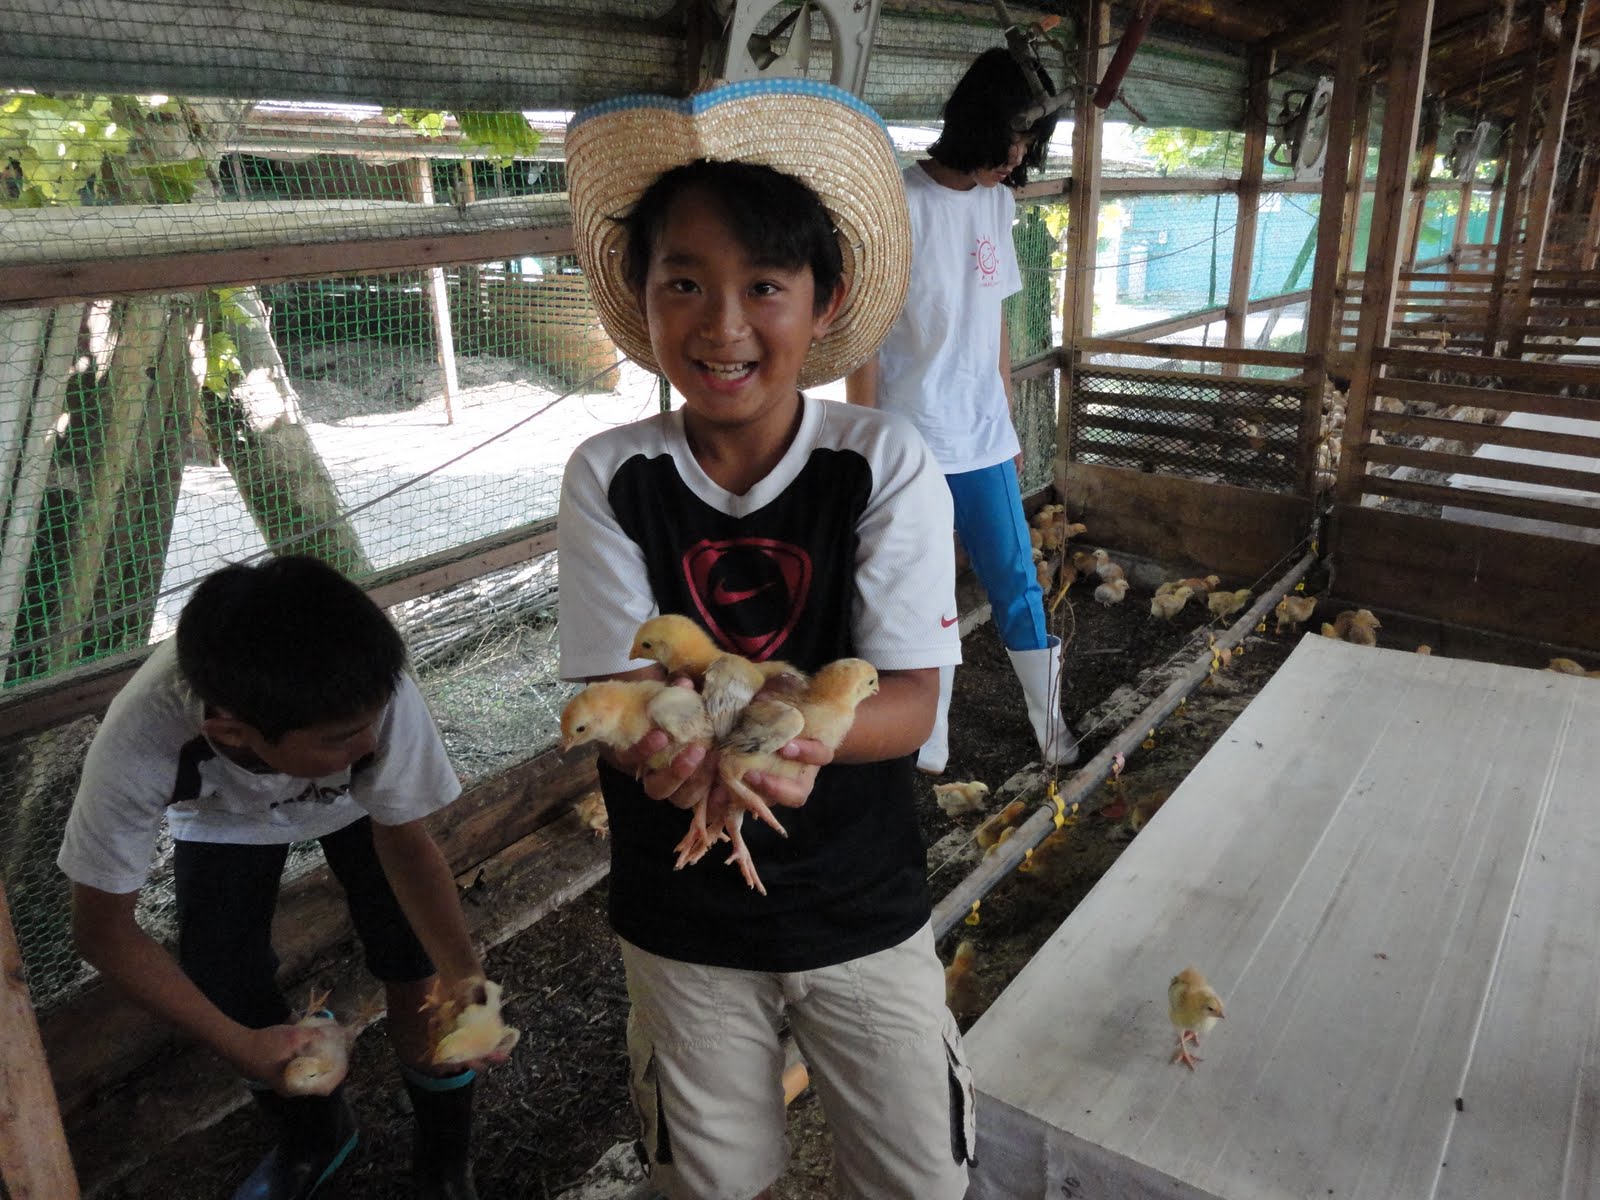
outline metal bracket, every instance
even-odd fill
[[[815,9],[826,21],[832,58],[830,82],[861,97],[882,0],[802,0],[797,9],[766,34],[757,35],[764,18],[787,0],[723,0],[715,5],[726,24],[712,70],[714,76],[730,81],[777,77],[805,76],[809,70],[811,41],[810,14]],[[776,43],[785,31],[790,31],[787,44],[780,50]]]

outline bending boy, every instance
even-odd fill
[[[404,670],[405,646],[387,617],[362,590],[318,559],[282,556],[255,566],[228,566],[204,579],[182,611],[176,637],[160,645],[113,702],[90,748],[57,863],[73,882],[73,932],[79,950],[104,976],[157,1016],[211,1048],[243,1075],[278,1137],[277,1145],[235,1193],[236,1200],[301,1200],[316,1191],[354,1147],[358,1133],[342,1085],[329,1096],[280,1096],[284,1068],[308,1040],[277,987],[270,926],[289,844],[316,838],[345,892],[370,970],[387,985],[388,1027],[416,1116],[413,1174],[421,1196],[465,1200],[474,1196],[468,1157],[473,1070],[440,1077],[432,1067],[423,1003],[436,981],[448,992],[481,975],[447,864],[421,820],[450,802],[461,790],[420,692]],[[177,961],[136,923],[135,909],[163,817],[172,835],[179,938]]]
[[[663,745],[659,731],[599,767],[613,838],[610,910],[629,978],[631,1084],[652,1179],[672,1198],[763,1196],[786,1164],[779,1022],[786,1017],[813,1076],[834,1137],[836,1176],[844,1196],[952,1200],[963,1195],[973,1144],[972,1088],[933,946],[925,857],[912,806],[912,757],[931,727],[939,666],[957,661],[950,495],[917,432],[900,418],[804,396],[799,388],[842,376],[870,354],[892,323],[904,295],[908,258],[905,204],[887,132],[870,108],[829,86],[783,79],[718,88],[685,101],[635,96],[579,113],[568,130],[569,181],[579,253],[608,333],[635,360],[666,375],[683,399],[682,408],[590,438],[568,463],[561,504],[561,674],[569,680],[656,675],[628,657],[636,626],[660,612],[695,618],[725,650],[813,670],[837,657],[861,656],[879,668],[880,684],[835,752],[801,738],[781,752],[808,767],[800,780],[747,776],[781,811],[788,837],[747,821],[744,836],[768,889],[759,896],[717,852],[678,872],[673,848],[687,830],[688,813],[665,802],[690,777],[703,786],[716,752],[687,751],[674,765],[634,778],[645,753]]]

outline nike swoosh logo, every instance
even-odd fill
[[[959,620],[959,616],[952,618],[940,618],[940,623],[942,628],[948,628],[957,624]]]
[[[730,590],[724,582],[719,581],[714,587],[711,594],[712,602],[719,605],[729,605],[738,603],[756,596],[773,586],[770,582],[755,588],[744,590]]]

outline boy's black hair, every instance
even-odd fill
[[[627,236],[623,267],[625,279],[636,289],[643,288],[655,241],[664,227],[673,203],[685,193],[696,189],[718,208],[744,251],[759,265],[789,270],[809,267],[814,281],[814,311],[820,314],[831,300],[843,279],[843,258],[831,216],[816,192],[799,178],[764,165],[740,161],[697,160],[665,171],[648,187],[630,211],[619,219]]]
[[[405,643],[386,615],[365,592],[332,567],[313,557],[279,556],[256,565],[230,564],[202,580],[181,612],[176,635],[179,669],[202,702],[250,725],[272,743],[291,731],[366,714],[389,702],[406,661]]]
[[[1006,48],[993,48],[982,53],[970,66],[944,105],[942,131],[927,153],[944,167],[963,172],[995,168],[1007,162],[1013,138],[1018,134],[1011,121],[1036,102],[1021,67]],[[1025,133],[1031,144],[1020,165],[1005,181],[1009,186],[1021,186],[1029,170],[1042,168],[1059,114],[1054,110],[1034,122]],[[1038,77],[1047,94],[1055,92],[1052,80],[1042,67],[1036,67]]]

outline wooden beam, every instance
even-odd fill
[[[1369,152],[1369,139],[1373,89],[1364,74],[1358,89],[1356,113],[1352,133],[1352,151],[1340,234],[1336,286],[1342,289],[1351,270],[1361,207],[1367,190],[1366,169]]]
[[[1442,118],[1441,112],[1420,138],[1414,152],[1415,172],[1412,186],[1407,196],[1405,222],[1401,243],[1402,260],[1408,269],[1415,265],[1421,230],[1424,222],[1427,201],[1432,189],[1432,173]]]
[[[1356,495],[1359,477],[1363,472],[1367,411],[1371,403],[1378,368],[1373,354],[1388,343],[1400,267],[1401,238],[1407,188],[1416,147],[1417,122],[1425,76],[1433,13],[1433,0],[1398,0],[1391,33],[1387,99],[1371,232],[1363,289],[1363,304],[1355,347],[1336,495],[1341,501]]]
[[[1060,494],[1071,440],[1073,372],[1079,343],[1092,333],[1096,252],[1102,166],[1103,111],[1092,103],[1093,85],[1102,78],[1110,40],[1110,0],[1087,0],[1076,20],[1078,84],[1072,138],[1073,186],[1070,193],[1067,238],[1067,272],[1063,287],[1062,310],[1063,322],[1062,377],[1058,400],[1056,450],[1052,477]]]
[[[571,225],[557,226],[416,237],[410,236],[335,243],[286,244],[272,247],[193,252],[0,267],[0,307],[53,305],[81,300],[156,292],[189,291],[209,287],[257,285],[296,279],[389,272],[427,267],[573,252]]]
[[[1328,150],[1325,163],[1312,272],[1311,297],[1307,308],[1305,351],[1317,363],[1308,372],[1308,393],[1299,436],[1299,460],[1302,494],[1312,495],[1315,489],[1316,447],[1321,431],[1321,399],[1327,377],[1326,359],[1334,338],[1333,316],[1338,286],[1347,197],[1353,177],[1358,195],[1364,166],[1366,133],[1363,96],[1359,84],[1364,65],[1364,31],[1368,6],[1367,0],[1345,0],[1341,13],[1333,91],[1328,114]]]
[[[1239,184],[1237,180],[1230,178],[1197,178],[1164,176],[1158,177],[1118,176],[1102,178],[1099,185],[1102,195],[1143,194],[1205,194],[1228,193],[1237,191]]]
[[[3,887],[0,882],[0,1194],[12,1200],[76,1200],[79,1191],[44,1050],[25,981],[24,969]]]
[[[1242,347],[1250,297],[1268,126],[1269,84],[1274,59],[1271,52],[1256,47],[1249,52],[1242,168],[1239,188],[1225,332],[1225,345],[1232,348]],[[1237,368],[1231,366],[1224,373],[1237,374]]]
[[[1568,0],[1563,17],[1560,45],[1550,67],[1545,118],[1534,179],[1530,189],[1527,232],[1523,255],[1525,277],[1543,267],[1545,247],[1555,203],[1562,142],[1576,66],[1584,15],[1589,0]],[[1518,288],[1508,302],[1512,329],[1507,354],[1516,359],[1524,353],[1525,337],[1518,327],[1525,324],[1532,297],[1528,289]]]
[[[1306,355],[1286,352],[1214,346],[1209,347],[1175,343],[1147,343],[1108,338],[1086,338],[1079,343],[1083,354],[1114,354],[1173,359],[1206,363],[1256,365],[1298,370],[1303,369],[1308,360]]]

